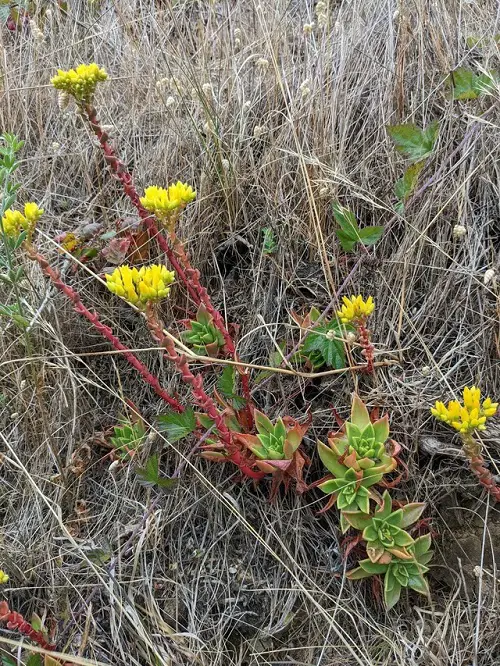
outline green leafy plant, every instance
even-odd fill
[[[290,482],[294,480],[298,492],[305,492],[306,486],[302,477],[304,465],[309,464],[309,459],[299,448],[303,438],[309,427],[309,423],[302,425],[289,417],[279,418],[274,425],[267,416],[260,411],[254,410],[254,419],[257,431],[257,435],[247,434],[237,434],[237,440],[247,447],[256,458],[256,466],[265,473],[273,475],[273,485],[271,497],[273,497],[282,481],[287,488]]]
[[[424,503],[416,503],[408,504],[400,509],[393,511],[392,498],[387,490],[383,493],[381,505],[376,508],[374,514],[369,516],[362,512],[354,512],[344,511],[343,515],[349,526],[362,531],[362,537],[366,544],[366,549],[370,560],[374,562],[390,562],[392,554],[401,559],[413,559],[407,548],[414,543],[413,538],[404,530],[419,519],[425,507]]]
[[[364,543],[368,558],[359,562],[359,566],[347,574],[350,579],[355,580],[378,574],[384,574],[384,596],[387,607],[391,608],[398,600],[403,587],[410,587],[423,594],[428,594],[428,587],[423,575],[428,569],[425,565],[430,561],[430,536],[414,539],[406,529],[419,519],[425,507],[423,503],[411,503],[394,510],[392,500],[387,489],[381,497],[374,487],[382,482],[384,476],[396,468],[399,446],[389,438],[388,416],[378,418],[376,413],[370,414],[358,395],[353,395],[350,420],[344,423],[338,432],[329,437],[328,446],[318,441],[319,456],[332,475],[315,484],[324,492],[332,496],[326,508],[336,503],[339,510],[342,533],[352,528],[359,531],[354,543]],[[371,506],[371,502],[375,503],[375,510]]]
[[[499,81],[498,73],[494,71],[477,74],[471,70],[465,67],[460,67],[450,73],[450,82],[452,90],[452,95],[454,100],[469,100],[476,99],[481,95],[489,95],[493,94]]]
[[[438,121],[433,121],[424,130],[411,123],[389,126],[387,130],[395,145],[397,151],[410,160],[411,164],[406,169],[401,179],[396,182],[395,193],[398,200],[396,206],[397,213],[403,214],[406,202],[413,193],[418,183],[419,177],[427,159],[433,154],[439,131],[439,125]]]
[[[292,356],[292,360],[312,370],[317,370],[324,366],[335,368],[345,368],[345,333],[354,330],[352,326],[342,324],[337,317],[323,319],[322,323],[316,324],[320,316],[319,310],[313,306],[306,316],[302,317],[295,313],[291,313],[294,319],[301,329],[314,328],[306,334],[298,352]]]
[[[147,434],[145,425],[142,419],[138,418],[134,421],[124,419],[120,425],[114,426],[112,435],[109,440],[112,447],[113,455],[119,460],[123,462],[129,462],[136,454],[143,444]]]
[[[140,467],[135,469],[136,474],[142,485],[149,487],[157,486],[159,488],[164,491],[169,491],[178,483],[178,479],[166,477],[160,474],[159,467],[159,459],[157,455],[152,455],[147,461],[144,467]]]
[[[191,434],[196,430],[197,424],[193,408],[188,407],[181,413],[174,412],[172,411],[157,417],[160,432],[164,432],[166,437],[169,442],[174,443],[186,437]]]
[[[395,145],[397,151],[407,158],[413,163],[422,161],[429,157],[432,153],[438,136],[439,128],[439,122],[433,121],[424,130],[412,123],[403,124],[388,126],[387,130]]]
[[[355,215],[348,208],[341,206],[338,202],[334,202],[332,206],[334,218],[341,229],[335,231],[344,252],[352,252],[357,244],[360,243],[366,247],[373,245],[382,237],[384,230],[384,226],[372,226],[360,228],[357,222]]]
[[[189,320],[186,322],[187,330],[181,333],[181,337],[196,353],[213,357],[218,355],[219,351],[224,347],[224,338],[220,330],[214,324],[213,316],[209,313],[204,305],[200,304],[196,316],[196,320]]]
[[[278,245],[273,231],[271,227],[263,227],[262,230],[263,238],[263,242],[262,251],[264,255],[269,255],[273,254],[277,251]]]

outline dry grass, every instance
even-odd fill
[[[307,447],[333,427],[332,403],[345,415],[350,393],[357,385],[369,402],[390,409],[394,436],[402,443],[411,478],[396,491],[400,498],[428,500],[438,548],[431,580],[433,607],[417,596],[406,596],[394,612],[386,614],[369,585],[346,583],[335,510],[318,518],[319,493],[268,503],[266,488],[235,484],[230,470],[189,457],[176,491],[160,499],[140,486],[129,468],[110,475],[102,450],[92,447],[91,465],[79,479],[64,472],[73,453],[118,419],[125,396],[134,400],[151,424],[163,407],[58,295],[51,295],[30,334],[30,348],[14,326],[3,319],[1,378],[1,519],[0,564],[11,574],[7,597],[25,616],[36,610],[58,620],[58,648],[82,658],[82,663],[141,664],[364,666],[490,665],[499,663],[498,602],[499,513],[481,493],[458,456],[429,455],[429,404],[474,382],[498,397],[499,305],[496,284],[483,285],[484,270],[498,267],[499,212],[498,101],[493,95],[471,103],[452,103],[446,94],[445,75],[457,65],[475,63],[487,69],[499,66],[496,46],[471,53],[465,37],[499,33],[497,3],[493,0],[388,0],[330,0],[329,25],[304,37],[301,26],[315,20],[313,2],[282,1],[104,0],[95,11],[84,0],[74,0],[66,18],[53,5],[42,45],[27,30],[20,34],[3,33],[0,126],[26,140],[21,168],[22,198],[40,201],[45,209],[44,249],[60,262],[51,237],[91,220],[112,227],[115,218],[132,214],[77,114],[60,112],[48,79],[55,69],[93,60],[106,67],[113,80],[99,89],[97,106],[140,187],[179,178],[195,183],[200,197],[185,216],[181,233],[227,319],[242,324],[239,349],[244,360],[265,364],[274,339],[294,336],[289,312],[313,303],[325,306],[339,288],[376,297],[376,349],[401,363],[378,371],[373,381],[342,375],[316,381],[276,376],[254,395],[268,413],[301,415],[312,398],[313,424]],[[437,117],[441,122],[438,150],[422,176],[426,186],[409,207],[405,220],[393,216],[393,184],[404,168],[385,132],[386,124],[411,120],[424,125]],[[346,263],[335,239],[330,204],[332,197],[351,207],[363,223],[385,224],[388,230],[368,261]],[[152,346],[136,316],[103,292],[91,274],[81,270],[72,279],[90,306],[98,307],[135,349]],[[36,268],[29,266],[24,307],[34,313],[50,289]],[[140,355],[171,387],[181,387],[156,352]],[[261,228],[272,227],[280,245],[274,260],[263,259]],[[182,444],[163,448],[167,472],[174,472],[190,447]],[[485,442],[492,470],[499,471],[498,429]],[[155,434],[141,455],[162,449],[162,436]],[[454,241],[451,230],[457,222],[468,227],[465,239]],[[450,452],[451,433],[437,429],[442,448]],[[484,567],[479,587],[472,571]],[[315,460],[309,480],[320,474]],[[300,94],[304,80],[311,94]]]

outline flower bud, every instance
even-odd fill
[[[484,273],[483,277],[483,281],[485,285],[489,284],[490,282],[494,282],[496,277],[496,273],[494,269],[489,269]]]

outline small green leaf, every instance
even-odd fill
[[[100,565],[105,565],[110,561],[111,557],[111,551],[100,548],[96,548],[88,551],[86,553],[88,559],[95,564]]]
[[[193,409],[189,407],[182,413],[171,412],[163,415],[158,416],[158,422],[160,431],[164,432],[168,441],[174,443],[191,434],[196,428],[196,420]]]
[[[384,599],[388,610],[392,608],[399,600],[401,592],[401,586],[399,582],[388,573],[384,576]]]
[[[403,518],[401,523],[401,527],[404,528],[408,527],[414,523],[419,519],[425,508],[425,503],[412,503],[405,505],[402,509]]]
[[[42,659],[42,655],[37,653],[33,653],[28,656],[28,657],[26,661],[26,666],[42,666],[43,662]]]
[[[274,233],[271,227],[262,227],[263,241],[263,254],[269,255],[274,253],[277,249],[277,243],[275,238]]]
[[[142,485],[148,486],[148,487],[157,485],[164,490],[169,490],[175,486],[178,483],[178,479],[169,478],[161,476],[159,472],[159,460],[157,455],[153,455],[148,459],[144,468],[136,468],[136,473]]]
[[[395,144],[396,150],[414,162],[420,161],[428,157],[432,152],[437,137],[439,126],[437,121],[433,121],[424,131],[412,123],[398,125],[388,126],[387,130]]]
[[[384,226],[371,226],[359,230],[359,236],[362,243],[366,246],[370,246],[375,244],[382,236],[384,232]]]
[[[42,620],[36,613],[32,613],[30,620],[30,623],[35,630],[39,632],[43,630],[43,625]]]
[[[414,191],[418,182],[419,176],[423,168],[425,163],[423,160],[409,166],[405,171],[403,177],[396,182],[395,189],[395,193],[402,207],[404,211],[404,204]]]
[[[450,77],[452,88],[453,99],[458,100],[466,100],[475,99],[482,94],[492,94],[496,82],[498,78],[498,74],[494,71],[477,75],[471,70],[464,67],[461,67],[451,72]]]
[[[224,396],[229,397],[234,395],[236,390],[235,384],[236,380],[235,374],[235,370],[234,366],[227,365],[224,369],[222,373],[217,382],[217,388]]]
[[[319,352],[323,358],[326,365],[333,368],[339,369],[345,367],[345,355],[343,338],[346,327],[340,323],[337,319],[334,319],[325,326],[318,326],[306,336],[301,351],[302,354],[307,357],[314,352]],[[319,366],[316,359],[315,366]]]

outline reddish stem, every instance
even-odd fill
[[[100,125],[95,107],[89,104],[82,107],[92,130],[96,136],[103,151],[107,163],[115,178],[122,184],[123,190],[137,210],[151,237],[155,237],[161,249],[166,255],[173,268],[186,287],[191,297],[198,306],[202,302],[213,318],[215,324],[224,337],[226,351],[236,360],[239,361],[235,348],[234,342],[226,327],[224,319],[220,313],[214,306],[206,289],[200,282],[200,272],[192,266],[183,245],[173,234],[173,249],[169,244],[167,240],[157,227],[153,217],[142,205],[131,175],[127,170],[124,164],[117,156],[114,149],[109,142],[109,137]],[[252,423],[251,397],[247,372],[241,368],[237,368],[241,377],[243,393],[247,403],[248,415]]]
[[[163,388],[161,386],[158,380],[134,354],[124,345],[120,341],[113,333],[112,329],[100,321],[98,316],[86,308],[81,301],[78,293],[68,285],[61,280],[58,272],[52,268],[44,256],[38,252],[32,245],[25,244],[28,257],[32,260],[37,261],[43,271],[51,280],[58,290],[65,294],[72,303],[75,311],[84,316],[103,337],[107,339],[116,350],[122,352],[123,357],[138,371],[146,382],[152,387],[156,394],[160,397],[176,411],[180,413],[184,411],[184,407]]]
[[[475,440],[471,433],[462,433],[461,437],[464,451],[469,460],[470,466],[473,473],[478,479],[479,483],[484,486],[496,502],[500,502],[500,488],[496,483],[494,478],[490,471],[486,468],[484,459],[481,453],[481,443]]]
[[[49,651],[53,651],[57,648],[54,644],[48,643],[44,636],[40,631],[36,631],[24,618],[21,614],[10,609],[6,601],[0,601],[0,622],[5,622],[8,629],[17,630],[44,649]]]
[[[244,475],[257,480],[265,475],[252,469],[233,440],[232,434],[226,424],[223,416],[218,410],[214,401],[205,391],[201,374],[194,375],[191,371],[185,356],[177,352],[173,340],[163,332],[163,324],[159,321],[150,307],[146,310],[146,320],[153,337],[166,351],[166,357],[173,362],[180,372],[183,380],[191,387],[192,394],[197,405],[214,421],[220,437],[225,446],[228,459],[238,466]]]
[[[359,341],[362,348],[362,354],[365,358],[367,362],[366,368],[365,372],[369,374],[374,374],[374,346],[371,342],[370,336],[370,332],[367,328],[364,320],[360,319],[357,324],[357,327],[359,335]]]

